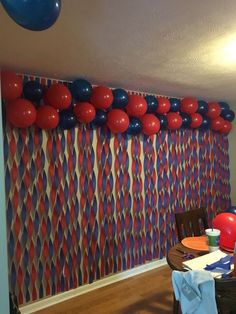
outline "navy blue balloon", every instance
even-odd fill
[[[77,121],[75,116],[71,110],[65,109],[67,110],[62,110],[59,114],[59,127],[63,129],[63,130],[67,130],[75,127],[77,123]]]
[[[135,117],[131,118],[130,117],[130,122],[128,128],[126,132],[128,133],[126,134],[132,135],[136,135],[140,133],[142,129],[142,126],[141,121],[137,118],[133,118]]]
[[[166,115],[162,115],[160,114],[155,116],[159,117],[158,118],[160,122],[160,129],[166,129],[167,127],[167,119]]]
[[[128,93],[123,89],[116,89],[112,91],[114,100],[113,99],[112,107],[115,108],[124,108],[128,103]]]
[[[83,102],[89,101],[92,93],[92,86],[87,80],[83,79],[78,79],[74,81],[73,82],[70,87],[71,92],[74,99],[78,101]]]
[[[23,91],[24,98],[25,98],[31,101],[36,101],[36,102],[41,100],[43,96],[43,86],[37,81],[29,81],[24,84]]]
[[[8,14],[16,23],[25,28],[34,31],[41,31],[47,29],[53,25],[56,21],[60,13],[61,7],[61,0],[5,0],[1,0],[2,4]]]
[[[230,213],[231,213],[236,215],[236,206],[230,206],[229,208],[224,211]]]
[[[182,123],[181,127],[184,128],[189,128],[191,124],[191,118],[188,114],[184,113],[180,113],[180,114],[182,118]]]
[[[170,103],[171,107],[170,105],[170,111],[173,112],[178,112],[180,110],[180,106],[181,102],[180,99],[174,98],[171,98],[169,99]]]
[[[210,128],[210,119],[208,117],[204,116],[203,115],[203,120],[201,125],[200,125],[199,129],[205,130]]]
[[[230,107],[228,103],[224,102],[219,102],[219,104],[221,108],[221,114],[226,111],[230,110]]]
[[[234,112],[231,110],[226,110],[221,113],[221,117],[222,117],[226,120],[232,122],[234,120],[235,116]]]
[[[147,103],[147,113],[149,113],[156,112],[156,111],[158,104],[156,97],[152,95],[148,95],[144,97],[146,98],[145,99]]]
[[[202,115],[207,113],[208,109],[208,103],[206,101],[200,100],[198,102],[198,106],[197,113],[202,114]]]
[[[101,126],[105,124],[107,120],[107,113],[101,110],[96,110],[96,114],[94,119],[91,123],[92,125],[97,126]]]

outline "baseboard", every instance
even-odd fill
[[[106,286],[125,279],[145,272],[162,266],[167,265],[166,259],[164,257],[163,259],[151,262],[120,273],[115,274],[106,278],[99,280],[91,284],[87,284],[83,286],[58,294],[24,306],[20,307],[21,314],[29,314],[43,309],[67,300],[77,296],[81,295]]]

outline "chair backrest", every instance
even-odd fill
[[[175,220],[177,229],[178,239],[180,241],[184,238],[186,237],[197,236],[204,234],[204,230],[208,228],[208,224],[207,220],[206,209],[204,208],[196,208],[198,209],[193,209],[189,211],[180,213],[175,213]]]
[[[224,314],[228,313],[235,314],[236,312],[236,277],[231,277],[233,278],[219,279],[215,279],[215,288],[216,300],[218,311],[219,314]]]

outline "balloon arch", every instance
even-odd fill
[[[69,87],[61,83],[56,83],[47,88],[41,85],[38,81],[34,80],[29,81],[24,84],[22,78],[13,72],[2,71],[1,78],[2,97],[6,105],[6,115],[8,122],[15,127],[20,128],[25,128],[35,125],[40,128],[46,130],[58,127],[62,129],[70,129],[74,127],[79,123],[83,123],[88,124],[92,127],[97,127],[106,126],[114,133],[121,133],[125,132],[131,135],[136,135],[142,132],[148,136],[158,133],[160,129],[175,130],[182,128],[200,129],[201,130],[210,129],[227,135],[232,129],[232,122],[235,116],[234,112],[230,108],[228,104],[224,102],[208,102],[190,97],[186,97],[182,99],[150,95],[143,96],[130,94],[126,90],[119,88],[113,90],[104,86],[97,86],[93,87],[87,80],[81,79],[77,79],[70,84]]]

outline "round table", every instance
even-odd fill
[[[207,251],[200,251],[191,249],[186,247],[180,243],[178,243],[174,246],[168,251],[166,259],[167,259],[167,262],[171,269],[175,270],[184,271],[186,271],[185,270],[182,265],[182,262],[187,260],[185,259],[184,258],[184,253],[190,253],[194,255],[194,257],[198,257],[205,254],[210,253]]]

